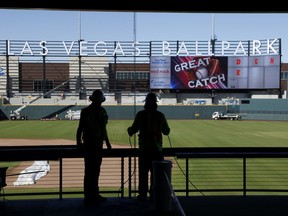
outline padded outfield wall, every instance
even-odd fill
[[[212,113],[215,111],[226,112],[230,108],[224,105],[218,106],[220,105],[197,105],[193,106],[185,105],[176,105],[172,106],[168,105],[159,105],[158,110],[164,112],[168,119],[211,119]],[[85,106],[74,105],[68,106],[62,106],[58,105],[56,106],[48,105],[44,106],[38,105],[30,105],[24,109],[21,113],[26,116],[31,120],[36,120],[55,117],[57,113],[59,118],[64,119],[65,115],[68,110],[79,110]],[[127,105],[109,105],[107,106],[103,105],[106,109],[109,115],[109,119],[133,119],[136,112],[143,109],[143,105],[139,106]],[[5,105],[7,106],[1,106],[2,114],[2,119],[9,119],[9,115],[12,110],[16,110],[19,106]],[[238,110],[238,106],[233,106],[233,110]]]
[[[245,99],[241,99],[240,102],[240,106],[239,108],[242,119],[253,120],[288,120],[288,99],[252,99],[249,98]]]
[[[288,120],[288,99],[252,99],[249,98],[245,99],[240,99],[240,105],[159,105],[159,110],[165,113],[168,119],[211,119],[211,116],[214,111],[219,111],[225,113],[240,113],[243,120]],[[28,119],[35,120],[46,118],[53,118],[57,114],[63,120],[68,110],[79,110],[85,106],[73,105],[68,106],[52,105],[30,105],[24,109],[22,113],[28,116]],[[104,106],[107,110],[110,119],[133,119],[136,112],[143,109],[143,105],[136,106],[130,105],[112,105]],[[20,106],[4,105],[0,104],[0,119],[9,119],[10,111],[18,108]]]

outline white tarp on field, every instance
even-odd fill
[[[35,161],[31,166],[20,172],[18,179],[12,184],[15,186],[24,185],[28,185],[35,184],[37,180],[46,175],[50,170],[50,166],[48,161]]]

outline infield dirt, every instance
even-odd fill
[[[53,161],[49,161],[50,169],[47,175],[41,178],[33,185],[29,185],[13,186],[13,184],[17,179],[21,171],[28,167],[32,165],[34,161],[23,161],[13,168],[9,169],[6,177],[7,187],[20,188],[32,187],[35,188],[41,187],[44,188],[55,188],[55,186],[58,186],[59,178],[59,160]],[[81,187],[83,182],[84,170],[84,163],[83,158],[64,158],[63,161],[63,171],[62,175],[63,179],[62,182],[64,187]],[[100,187],[103,186],[120,185],[120,158],[111,159],[109,158],[104,158],[101,168]],[[74,140],[70,140],[59,139],[53,140],[45,140],[23,139],[0,139],[0,146],[32,146],[55,145],[76,145]],[[112,143],[112,148],[124,148],[127,146],[119,145],[113,145]],[[128,162],[126,159],[124,162],[125,170],[128,170]],[[128,177],[125,172],[124,178],[127,179]]]

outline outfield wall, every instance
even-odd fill
[[[159,110],[165,113],[168,119],[211,119],[211,114],[215,111],[226,113],[240,113],[243,120],[288,120],[288,99],[261,99],[241,98],[239,105],[159,105]],[[57,114],[63,120],[68,110],[79,110],[86,105],[29,105],[22,112],[22,114],[27,115],[29,119],[34,120],[54,118]],[[133,119],[137,111],[143,109],[143,105],[139,105],[135,106],[131,105],[108,105],[102,104],[107,110],[110,119]],[[0,108],[0,119],[9,119],[10,111],[15,110],[21,106],[5,105],[1,103]]]
[[[287,98],[283,99],[252,99],[249,98],[245,99],[241,99],[240,102],[240,106],[239,108],[242,119],[253,120],[288,120],[288,100]]]
[[[222,105],[221,106],[217,105],[196,105],[192,106],[186,105],[176,105],[172,106],[168,105],[159,105],[158,110],[164,112],[168,119],[211,119],[211,116],[214,111],[226,112],[228,106]],[[76,105],[64,106],[57,105],[52,106],[34,105],[30,105],[25,108],[21,113],[26,116],[31,120],[47,119],[55,117],[57,113],[59,118],[64,119],[67,112],[69,110],[75,111],[84,108],[85,106]],[[143,109],[143,105],[136,106],[130,105],[103,105],[107,111],[110,119],[133,119],[137,111]],[[19,106],[6,105],[1,107],[3,115],[1,119],[9,119],[9,115],[12,110],[16,110]]]

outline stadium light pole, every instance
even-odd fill
[[[212,28],[211,42],[212,48],[212,55],[214,55],[215,49],[215,43],[216,39],[215,34],[215,13],[212,13],[212,26],[211,24]]]
[[[82,25],[81,16],[81,11],[79,11],[78,14],[78,37],[80,41],[81,39],[81,34],[82,28],[81,23]]]
[[[136,74],[136,50],[134,47],[133,56],[134,69],[133,78],[133,83],[134,99],[134,118],[136,114],[136,76],[135,78]],[[135,44],[137,40],[136,31],[136,12],[134,12],[133,15],[133,41]]]
[[[215,56],[215,43],[216,39],[215,34],[215,15],[216,14],[212,13],[212,26],[211,24],[212,28],[211,42],[212,50],[212,55]],[[215,100],[215,96],[216,96],[214,88],[213,90],[212,88],[211,95],[212,104],[214,104]]]
[[[82,87],[82,57],[80,53],[80,47],[81,41],[83,41],[81,34],[81,22],[82,24],[81,15],[81,11],[79,11],[78,14],[78,50],[79,54],[78,58],[79,58],[78,62],[79,66],[79,72],[78,79],[79,85],[77,86],[76,84],[76,92],[78,91],[80,100],[83,99],[84,95],[85,93],[86,95],[86,91],[84,87],[83,85]]]

